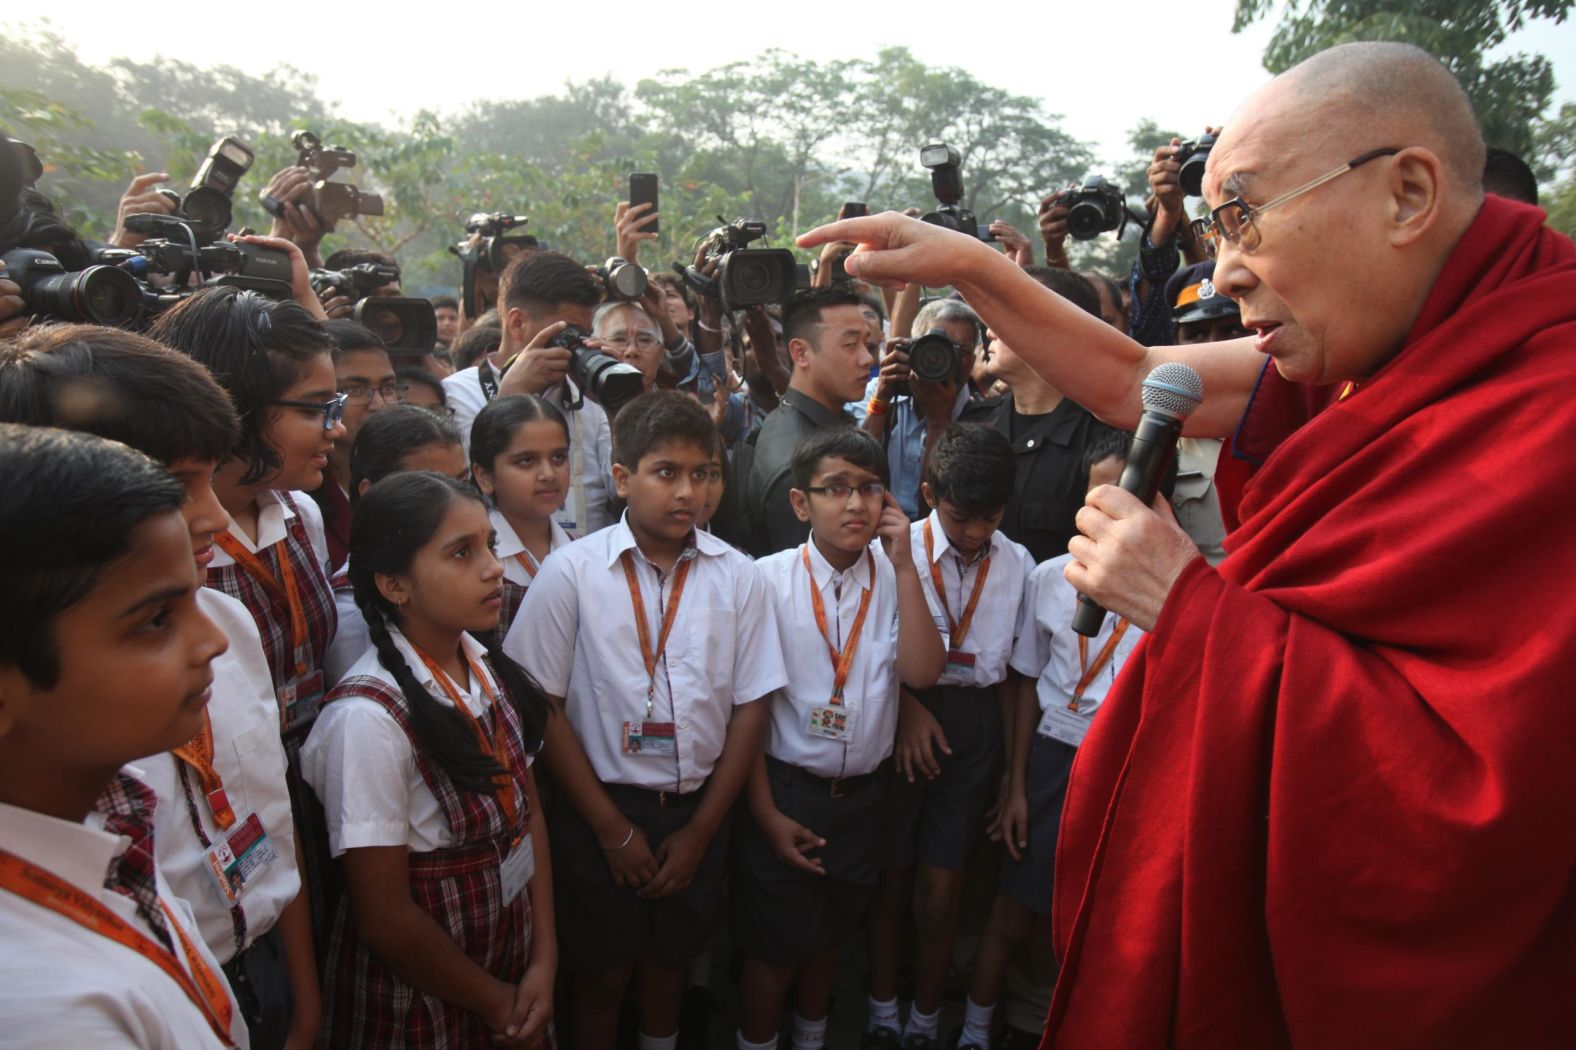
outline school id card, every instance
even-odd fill
[[[278,857],[258,816],[254,811],[204,852],[208,870],[227,905],[233,906],[240,898],[246,885]]]
[[[514,901],[530,882],[534,874],[534,847],[531,835],[527,832],[511,850],[504,860],[501,867],[501,878],[504,903],[508,904]]]
[[[312,724],[319,712],[325,695],[323,673],[320,669],[290,680],[278,689],[277,694],[282,720],[282,732],[287,734],[303,730]]]
[[[807,734],[814,738],[827,739],[847,744],[853,742],[854,713],[844,706],[830,704],[811,707],[808,716],[806,727]]]
[[[672,722],[647,721],[623,721],[621,725],[621,752],[626,755],[641,756],[673,757],[677,755],[676,723]]]

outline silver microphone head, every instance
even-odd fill
[[[1203,395],[1202,377],[1193,368],[1180,362],[1167,362],[1155,367],[1142,383],[1141,396],[1144,408],[1162,413],[1177,419],[1185,419],[1200,406]]]

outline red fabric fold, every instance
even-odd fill
[[[1081,749],[1068,792],[1056,869],[1055,941],[1063,966],[1043,1044],[1056,1047],[1525,1047],[1576,1046],[1576,603],[1576,301],[1576,250],[1533,209],[1490,197],[1444,269],[1403,350],[1347,400],[1331,406],[1286,439],[1248,486],[1229,556],[1217,572],[1198,559],[1180,578],[1155,629],[1128,664]]]

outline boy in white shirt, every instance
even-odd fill
[[[965,863],[998,787],[1005,704],[997,690],[1008,677],[1008,663],[1032,555],[997,531],[1015,482],[1014,453],[1005,435],[979,424],[953,424],[944,431],[931,453],[921,493],[934,512],[911,527],[916,569],[947,656],[936,688],[902,695],[895,759],[896,768],[883,862],[883,875],[868,922],[870,1007],[866,1044],[928,1050],[938,1045],[939,1007],[954,945]],[[918,928],[914,968],[914,997],[907,1022],[898,1032],[897,967],[903,917],[911,897]]]
[[[527,669],[566,716],[548,721],[544,758],[563,795],[550,820],[563,971],[571,975],[573,1046],[611,1049],[616,1036],[618,1008],[632,973],[636,978],[641,1050],[672,1050],[676,1041],[685,962],[707,943],[721,914],[729,812],[759,753],[769,713],[764,699],[786,683],[773,609],[759,570],[747,557],[694,526],[709,489],[716,428],[700,403],[681,393],[652,390],[629,402],[616,418],[614,481],[629,508],[621,522],[551,553],[542,564],[504,643],[504,651]]]
[[[10,498],[0,502],[0,945],[0,1047],[113,1046],[247,1047],[247,1026],[217,962],[202,941],[190,912],[164,882],[153,856],[154,795],[124,763],[182,745],[200,730],[212,682],[211,662],[226,649],[226,638],[197,605],[199,581],[182,507],[185,490],[162,466],[114,441],[60,430],[0,424],[0,469]]]
[[[816,432],[799,443],[791,462],[793,511],[812,528],[808,542],[758,562],[774,603],[783,652],[791,672],[788,686],[773,697],[766,753],[756,765],[747,790],[751,816],[738,827],[731,896],[734,941],[744,955],[738,1050],[773,1050],[788,987],[794,986],[793,1047],[797,1050],[822,1048],[839,946],[856,932],[879,877],[879,850],[890,757],[896,729],[899,680],[918,689],[935,684],[945,656],[912,561],[908,519],[887,487],[887,458],[876,440],[861,430],[836,426]]]

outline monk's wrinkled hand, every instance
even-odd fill
[[[1070,541],[1069,551],[1073,558],[1064,569],[1065,578],[1080,592],[1092,598],[1113,614],[1124,616],[1145,632],[1152,630],[1176,579],[1194,558],[1201,556],[1197,547],[1179,525],[1164,498],[1158,495],[1152,507],[1145,507],[1137,497],[1113,485],[1103,485],[1092,489],[1075,519],[1081,534]]]

